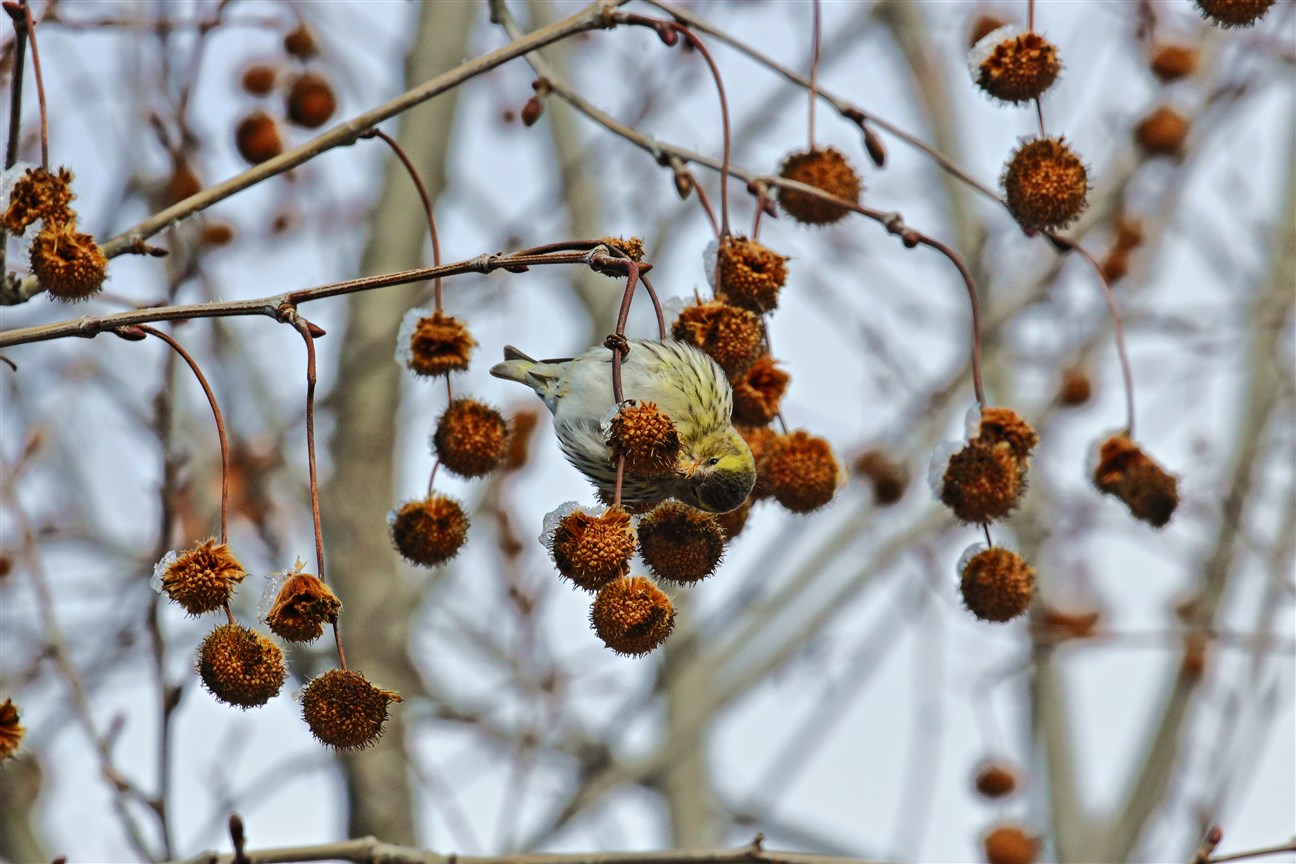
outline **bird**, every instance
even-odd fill
[[[681,341],[631,339],[621,367],[622,399],[653,403],[674,422],[681,446],[675,470],[662,477],[638,477],[628,474],[623,478],[622,505],[641,512],[671,497],[709,513],[726,513],[744,504],[756,481],[756,465],[749,447],[732,424],[732,389],[723,371],[707,354]],[[525,384],[538,394],[554,416],[554,429],[565,458],[595,484],[608,502],[613,498],[616,472],[605,430],[614,408],[610,349],[594,346],[573,359],[535,360],[510,345],[504,348],[505,360],[489,369],[492,376]]]

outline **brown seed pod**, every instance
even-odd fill
[[[1005,519],[1017,505],[1024,491],[1023,472],[1008,443],[989,444],[974,440],[967,444],[951,456],[942,476],[940,500],[950,508],[958,519],[966,523],[990,523]]]
[[[1114,247],[1107,252],[1100,264],[1104,276],[1109,283],[1115,283],[1127,275],[1130,267],[1130,253],[1124,248]]]
[[[607,647],[620,654],[635,656],[647,654],[665,641],[674,626],[674,610],[669,598],[647,577],[619,578],[600,589],[591,607],[591,626]]]
[[[19,708],[8,697],[0,707],[0,762],[13,757],[25,736],[25,727],[21,725]]]
[[[770,497],[772,493],[764,461],[773,443],[778,437],[778,433],[768,426],[740,426],[735,427],[751,451],[757,467],[757,481],[749,497],[750,502]]]
[[[759,317],[747,310],[716,301],[711,301],[685,308],[671,328],[673,338],[698,348],[711,357],[731,379],[744,372],[763,354],[763,333]]]
[[[1134,128],[1135,141],[1144,152],[1151,156],[1178,157],[1182,155],[1184,145],[1191,128],[1191,121],[1170,107],[1159,106],[1137,123]]]
[[[1196,72],[1199,61],[1199,53],[1196,48],[1186,45],[1166,43],[1154,47],[1149,62],[1149,68],[1164,85],[1190,76]]]
[[[1032,834],[1023,826],[1007,823],[1000,823],[992,828],[983,838],[983,845],[988,864],[1033,864],[1037,860],[1038,844]]]
[[[283,143],[277,122],[266,112],[258,110],[245,116],[238,124],[235,131],[235,141],[237,149],[242,158],[252,165],[260,164],[283,153]]]
[[[649,569],[660,578],[679,583],[694,583],[711,575],[719,565],[724,551],[725,533],[714,517],[695,508],[676,502],[668,502],[657,507],[641,519],[638,528],[640,552]]]
[[[762,426],[771,422],[779,412],[782,398],[791,377],[776,366],[776,362],[768,353],[760,357],[748,370],[732,381],[733,399],[732,419],[735,424],[751,426]]]
[[[640,403],[628,399],[618,410],[609,423],[608,443],[614,466],[618,457],[625,456],[625,472],[638,477],[662,477],[672,474],[676,469],[681,447],[677,430],[672,420],[653,403],[647,401]]]
[[[172,205],[196,194],[204,187],[201,179],[189,161],[181,156],[176,159],[172,172],[167,181],[163,196],[167,206]]]
[[[1225,28],[1249,27],[1259,21],[1273,4],[1275,0],[1195,0],[1198,9],[1203,18],[1218,26]]]
[[[636,535],[629,515],[621,506],[613,506],[597,517],[576,509],[560,519],[552,534],[552,552],[559,574],[584,590],[595,591],[615,580],[629,575],[630,561],[637,547]]]
[[[300,22],[286,33],[283,39],[284,50],[289,55],[301,60],[310,60],[317,56],[319,52],[317,41],[311,29],[304,22]]]
[[[1113,243],[1115,247],[1124,250],[1131,250],[1139,246],[1144,242],[1145,236],[1142,220],[1138,217],[1126,213],[1120,215],[1114,220],[1113,233]]]
[[[31,269],[43,289],[53,298],[69,302],[86,300],[99,292],[106,277],[107,260],[102,250],[91,235],[77,231],[75,222],[62,223],[47,220],[33,241],[30,253]]]
[[[1076,407],[1086,404],[1092,397],[1092,381],[1086,370],[1080,366],[1071,366],[1063,371],[1057,394],[1057,399],[1059,404],[1066,407]]]
[[[1006,31],[987,36],[975,45],[970,56],[976,68],[976,83],[984,91],[994,97],[1009,103],[1019,103],[1038,98],[1054,83],[1061,69],[1055,46],[1035,32],[1016,32]]]
[[[1200,678],[1205,672],[1209,657],[1210,637],[1200,632],[1186,634],[1184,639],[1183,652],[1181,656],[1180,671],[1183,676],[1194,678]]]
[[[1048,644],[1059,644],[1063,641],[1093,638],[1102,617],[1102,612],[1094,608],[1061,608],[1050,605],[1043,605],[1036,614],[1033,627],[1037,639]]]
[[[763,458],[763,471],[773,496],[786,509],[798,513],[809,513],[829,503],[840,486],[842,478],[841,468],[828,442],[803,430],[796,430],[773,440]]]
[[[985,407],[981,409],[981,418],[977,439],[982,443],[992,445],[1002,442],[1007,444],[1020,464],[1024,466],[1039,439],[1035,430],[1010,408],[1002,407]]]
[[[716,299],[759,314],[771,311],[777,307],[778,295],[787,278],[786,257],[778,254],[758,243],[738,236],[720,246],[717,253]]]
[[[873,488],[875,503],[880,506],[889,506],[901,500],[910,479],[908,468],[902,463],[893,460],[889,454],[879,449],[869,449],[855,458],[852,467],[855,472],[869,481]]]
[[[351,670],[333,669],[311,680],[302,691],[301,699],[303,716],[313,735],[322,743],[339,750],[355,750],[372,746],[381,737],[391,703],[404,701],[398,693],[374,687],[361,673]]]
[[[468,368],[472,352],[477,343],[463,322],[440,311],[424,314],[427,310],[413,310],[403,325],[400,350],[405,364],[415,374],[427,377],[446,375],[453,371],[462,371]]]
[[[315,575],[296,569],[288,574],[278,592],[271,608],[266,615],[265,623],[275,635],[292,642],[310,642],[322,636],[324,625],[336,623],[342,604],[332,589]]]
[[[1135,517],[1159,529],[1168,523],[1179,502],[1176,477],[1170,474],[1143,452],[1141,448],[1124,434],[1116,434],[1102,442],[1099,452],[1099,463],[1093,474],[1094,483],[1100,491],[1114,496],[1123,501]]]
[[[405,559],[416,565],[431,567],[443,563],[453,557],[466,541],[469,520],[458,502],[445,496],[434,495],[426,499],[407,502],[389,518],[391,534],[397,549]]]
[[[219,700],[241,708],[257,707],[264,704],[278,693],[286,677],[282,651],[266,636],[237,624],[224,624],[214,629],[200,645],[196,667],[206,689]]]
[[[337,110],[337,98],[332,86],[326,77],[318,72],[308,71],[294,77],[285,98],[285,111],[287,119],[296,125],[309,129],[318,128],[327,122]]]
[[[235,239],[235,232],[233,227],[230,223],[220,220],[207,220],[203,225],[201,233],[201,239],[204,245],[215,247],[220,247],[228,245]]]
[[[491,406],[470,398],[460,398],[452,401],[439,419],[433,437],[434,450],[442,465],[459,476],[470,478],[485,476],[499,467],[507,452],[509,432],[507,422],[502,414]]]
[[[1018,555],[1000,547],[990,547],[971,555],[961,566],[961,591],[964,605],[980,620],[999,623],[1011,620],[1025,613],[1033,597],[1035,582],[1033,569]]]
[[[974,786],[979,794],[990,799],[999,799],[1010,795],[1018,788],[1018,770],[1010,763],[1001,759],[986,759],[978,766],[974,780]]]
[[[1013,154],[1006,166],[1001,180],[1009,210],[1021,225],[1028,228],[1051,230],[1064,228],[1076,219],[1087,205],[1088,184],[1085,166],[1061,138],[1038,138],[1024,142]]]
[[[752,507],[752,499],[750,498],[736,509],[720,514],[712,514],[712,517],[719,526],[726,543],[732,542],[742,531],[749,518]]]
[[[191,615],[195,616],[223,608],[232,595],[236,587],[246,576],[245,570],[226,544],[219,544],[212,538],[180,553],[169,553],[155,568],[155,582],[166,595]]]
[[[75,215],[69,205],[76,197],[69,187],[74,175],[65,167],[60,167],[54,173],[42,167],[28,169],[14,182],[6,210],[0,219],[5,229],[14,234],[22,234],[32,223],[44,218],[48,224],[52,222],[67,224],[75,221]]]
[[[250,95],[257,96],[265,96],[272,92],[275,86],[278,74],[274,66],[266,63],[254,63],[245,67],[240,76],[240,84],[243,90]]]
[[[812,186],[837,197],[858,203],[862,188],[861,180],[842,153],[833,148],[794,152],[786,157],[780,168],[779,177]],[[825,225],[835,223],[851,211],[846,207],[823,200],[801,191],[779,187],[777,193],[779,203],[784,210],[797,221],[809,225]]]
[[[513,411],[508,422],[510,430],[507,450],[501,469],[505,471],[515,471],[521,469],[527,462],[529,457],[530,439],[539,422],[540,416],[537,410],[529,408],[522,408]]]

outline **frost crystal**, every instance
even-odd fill
[[[160,594],[164,593],[163,580],[167,571],[170,567],[178,558],[178,553],[175,549],[167,552],[164,556],[154,567],[149,583],[151,589]]]
[[[961,575],[969,562],[976,555],[989,548],[986,544],[978,542],[970,545],[964,550],[960,557],[956,567],[956,575]]]
[[[417,307],[409,310],[402,319],[396,339],[395,359],[398,364],[407,369],[412,358],[412,338],[420,320],[433,315],[433,310],[425,307]]]
[[[1021,27],[1014,24],[1006,24],[987,34],[971,47],[967,54],[968,69],[974,83],[979,82],[981,73],[980,67],[993,53],[995,48],[1001,43],[1023,34]]]
[[[928,468],[927,481],[933,497],[938,502],[942,500],[941,495],[944,485],[944,476],[951,457],[965,446],[965,441],[943,440],[937,444],[932,453]]]

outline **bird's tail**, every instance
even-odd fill
[[[527,374],[538,362],[513,346],[507,344],[504,349],[505,360],[492,366],[489,371],[492,376],[533,386],[527,381]]]

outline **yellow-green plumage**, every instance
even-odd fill
[[[726,512],[743,504],[755,482],[756,472],[751,452],[731,423],[732,391],[724,374],[712,359],[693,347],[677,341],[630,340],[630,351],[622,365],[623,398],[652,402],[674,422],[682,447],[676,473],[660,478],[625,477],[621,497],[626,506],[643,507],[673,497],[710,512]],[[537,361],[506,347],[505,360],[490,369],[493,376],[526,384],[542,398],[553,414],[556,433],[565,456],[611,499],[615,482],[615,470],[603,427],[614,406],[610,349],[597,346],[570,360]]]

